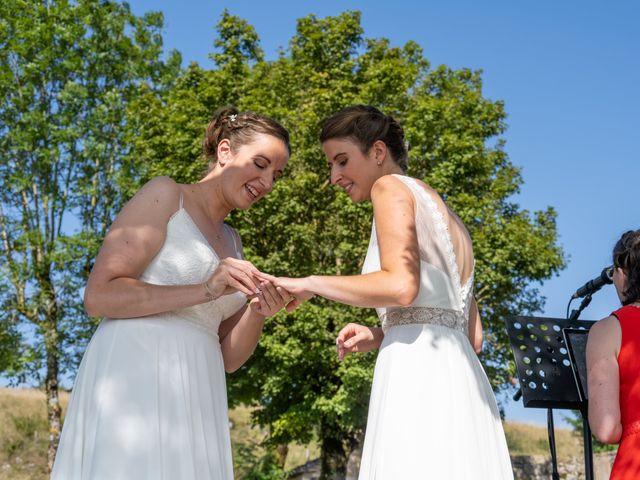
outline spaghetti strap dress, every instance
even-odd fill
[[[124,319],[103,318],[87,347],[76,377],[51,478],[59,480],[233,480],[233,472],[224,365],[218,333],[220,323],[246,305],[246,297],[241,293],[233,293],[211,302],[145,317]],[[160,285],[181,285],[202,283],[211,276],[220,259],[183,206],[181,196],[180,207],[168,221],[164,244],[140,277],[140,281]]]

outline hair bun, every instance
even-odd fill
[[[290,140],[288,132],[280,123],[269,117],[253,112],[248,111],[241,113],[233,106],[225,106],[215,111],[206,129],[204,138],[202,143],[203,155],[209,162],[209,169],[217,160],[217,152],[219,143],[224,139],[228,139],[231,145],[231,149],[234,151],[241,146],[250,143],[256,134],[264,134],[273,136],[283,141],[290,156],[291,152]]]

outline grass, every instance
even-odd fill
[[[550,455],[547,428],[525,423],[509,422],[504,422],[504,428],[510,453],[512,456],[523,455]],[[582,457],[583,453],[582,439],[581,434],[573,432],[567,429],[555,428],[555,437],[558,460],[561,461],[574,457]]]
[[[45,394],[40,390],[0,388],[0,480],[46,480],[47,428]],[[263,444],[267,437],[267,431],[251,425],[251,409],[239,406],[230,412],[231,437],[234,459],[236,478],[243,478],[245,474],[267,451]],[[504,427],[511,455],[549,455],[546,428],[528,424],[507,422]],[[559,460],[582,456],[581,436],[564,429],[556,429],[556,441]],[[285,466],[285,470],[290,470],[312,459],[318,458],[320,452],[316,441],[308,445],[290,444]],[[68,401],[68,394],[61,392],[61,401],[64,411]]]
[[[0,388],[0,480],[46,480],[48,476],[46,471],[48,438],[46,414],[46,401],[44,392],[33,389]],[[243,478],[245,474],[267,451],[263,444],[267,437],[267,431],[251,425],[251,410],[246,407],[238,407],[230,412],[231,438],[236,474],[236,478]],[[290,443],[284,470],[290,470],[319,456],[319,450],[316,444],[302,445]],[[61,403],[65,413],[69,396],[66,392],[61,392]]]

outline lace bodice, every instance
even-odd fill
[[[220,259],[183,206],[181,197],[180,208],[169,220],[164,244],[140,277],[140,281],[160,285],[180,285],[201,283],[207,280],[215,269]],[[158,315],[167,319],[174,318],[186,321],[217,335],[219,325],[225,319],[237,312],[247,302],[244,294],[239,292],[223,296],[214,301],[180,309]],[[236,256],[240,256],[239,248],[234,242]]]
[[[427,323],[440,325],[455,329],[467,334],[469,310],[473,287],[473,271],[463,284],[461,280],[456,256],[448,225],[434,198],[413,178],[400,175],[393,175],[408,186],[414,196],[416,205],[415,220],[420,256],[420,283],[418,295],[410,307],[389,307],[376,309],[382,322],[383,329],[396,325],[418,323]],[[380,257],[374,220],[368,250],[361,273],[367,273],[380,270]]]

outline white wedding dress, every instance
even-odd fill
[[[494,480],[513,479],[509,455],[494,395],[484,371],[468,339],[468,316],[473,287],[473,272],[465,279],[460,278],[458,261],[441,203],[419,183],[410,177],[395,175],[413,192],[416,208],[416,227],[421,261],[419,294],[411,306],[377,309],[385,335],[378,354],[373,381],[359,480]],[[366,273],[380,270],[380,259],[374,222],[368,251],[362,271]]]
[[[76,378],[51,478],[55,480],[233,480],[233,475],[225,377],[218,331],[219,324],[246,304],[243,293],[235,293],[207,303],[147,317],[121,320],[105,318],[100,324],[86,350]],[[181,197],[180,208],[168,221],[165,243],[140,278],[143,282],[165,285],[194,284],[204,282],[218,265],[219,258],[182,205]]]

